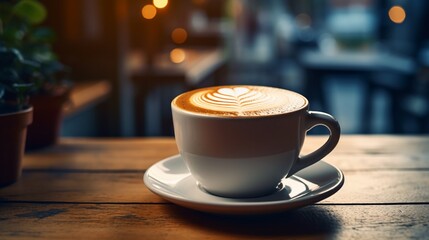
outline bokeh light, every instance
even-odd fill
[[[390,8],[389,12],[388,12],[390,20],[395,23],[399,24],[403,22],[404,21],[406,17],[406,13],[404,9],[400,6],[392,6],[394,7]]]
[[[185,29],[181,28],[177,28],[173,30],[171,34],[172,41],[177,44],[181,44],[185,42],[187,39],[188,34],[187,33]]]
[[[153,0],[153,5],[157,8],[163,8],[167,6],[168,2],[168,0]]]
[[[145,19],[153,19],[156,15],[157,11],[155,7],[153,5],[149,4],[143,7],[141,11],[142,15]]]
[[[186,57],[186,54],[184,50],[179,48],[174,48],[170,53],[170,60],[174,63],[180,63],[184,61]]]

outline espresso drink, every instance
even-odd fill
[[[199,89],[181,94],[173,100],[171,105],[176,142],[181,156],[197,184],[206,191],[216,195],[227,197],[256,197],[272,193],[282,178],[294,174],[298,171],[320,160],[334,148],[339,139],[340,129],[337,121],[331,116],[325,113],[308,111],[308,101],[302,96],[297,93],[282,89],[260,86],[249,86],[218,86]],[[300,157],[300,152],[307,131],[317,125],[323,125],[329,129],[331,134],[328,140],[323,146],[306,156]]]
[[[206,115],[210,115],[232,117],[253,117],[282,114],[295,111],[301,109],[306,106],[307,100],[299,94],[287,90],[269,87],[257,86],[217,86],[192,91],[182,94],[173,100],[173,104],[182,109],[191,112]]]

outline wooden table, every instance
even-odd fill
[[[64,107],[64,113],[65,117],[69,117],[74,115],[87,109],[101,102],[106,99],[109,95],[111,91],[111,85],[109,81],[104,79],[99,80],[91,80],[83,82],[75,82],[72,91],[70,95],[70,103]]]
[[[376,89],[381,87],[375,83],[374,74],[385,72],[396,74],[397,78],[390,78],[386,80],[391,85],[397,85],[401,86],[403,81],[410,85],[414,82],[415,74],[417,67],[415,63],[412,59],[405,57],[401,57],[390,53],[377,50],[354,52],[341,51],[331,54],[327,54],[317,50],[303,51],[299,58],[299,61],[305,72],[307,84],[305,84],[304,95],[309,97],[310,102],[314,101],[320,103],[322,111],[331,112],[328,102],[329,93],[325,93],[324,88],[326,84],[326,77],[331,76],[344,76],[352,79],[357,77],[362,85],[362,106],[360,110],[361,119],[360,120],[361,125],[359,131],[361,133],[371,133],[371,122],[373,115],[373,100]],[[392,102],[388,110],[390,119],[393,126],[393,132],[400,133],[401,116],[402,114],[399,107],[404,100],[401,94],[397,93],[390,96]],[[405,91],[405,86],[400,90]]]
[[[178,84],[188,90],[198,87],[208,81],[213,82],[209,85],[221,85],[221,75],[226,65],[226,57],[222,49],[218,48],[208,49],[188,48],[183,50],[185,55],[183,62],[178,63],[174,63],[170,60],[170,56],[169,52],[165,52],[155,55],[152,66],[148,66],[139,54],[133,54],[130,58],[134,59],[130,67],[131,77],[135,91],[134,102],[134,120],[137,134],[140,136],[146,135],[145,131],[146,119],[146,101],[150,92],[153,92],[155,87],[168,86],[173,87]],[[171,126],[171,128],[163,129],[162,135],[172,135],[172,123],[169,104],[167,104],[168,108],[167,111],[170,117],[162,119],[162,126]],[[163,109],[159,109],[158,112],[162,112]]]
[[[292,211],[271,215],[236,217],[207,214],[186,209],[167,202],[149,191],[142,182],[143,173],[149,166],[166,157],[178,153],[172,138],[98,139],[63,138],[59,145],[39,152],[26,154],[22,178],[13,185],[0,189],[0,239],[200,239],[321,239],[332,238],[387,239],[428,238],[429,231],[429,138],[425,136],[350,136],[344,135],[335,151],[327,157],[326,161],[342,169],[345,175],[345,183],[342,189],[334,195],[316,204]],[[303,151],[307,152],[324,141],[324,137],[307,137]]]

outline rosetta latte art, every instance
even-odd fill
[[[270,115],[293,111],[300,108],[305,105],[305,100],[299,95],[286,90],[266,87],[248,86],[230,86],[232,87],[209,88],[196,91],[191,95],[188,96],[189,104],[198,109],[204,109],[206,113],[213,112],[217,114],[240,116],[251,116]]]

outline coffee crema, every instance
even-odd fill
[[[307,101],[303,96],[288,90],[270,87],[256,86],[238,86],[218,86],[199,89],[184,93],[180,95],[173,100],[174,105],[184,110],[191,112],[210,115],[225,116],[263,116],[274,115],[296,111],[306,106]]]

